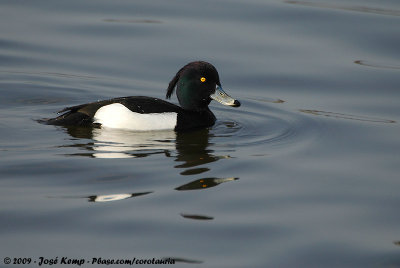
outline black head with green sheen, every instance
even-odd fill
[[[208,106],[212,99],[216,100],[222,104],[234,107],[240,107],[240,102],[232,98],[222,90],[222,88],[217,70],[212,64],[202,61],[196,61],[188,64],[179,70],[169,84],[166,96],[168,100],[170,98],[176,86],[177,89],[177,96],[180,104],[183,109],[188,110],[199,111],[207,109]]]

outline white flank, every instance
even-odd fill
[[[100,123],[104,127],[124,129],[139,131],[164,130],[170,129],[174,129],[177,123],[177,113],[172,112],[166,113],[156,113],[144,114],[133,112],[120,103],[115,103],[108,105],[104,106],[97,110],[94,116],[94,123]]]

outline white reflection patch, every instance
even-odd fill
[[[99,129],[93,129],[93,136],[94,144],[93,148],[96,152],[92,155],[97,158],[133,158],[135,152],[142,152],[148,150],[174,150],[175,148],[176,133],[173,131],[163,131],[141,132],[136,132],[120,129],[103,128]]]
[[[108,202],[120,200],[126,199],[132,197],[132,194],[115,194],[113,195],[102,195],[96,196],[96,198],[92,201],[95,202]]]

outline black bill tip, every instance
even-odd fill
[[[235,100],[232,106],[233,107],[240,107],[241,105],[241,103],[237,100]]]

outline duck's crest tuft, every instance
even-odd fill
[[[170,99],[171,95],[172,95],[178,81],[180,77],[180,70],[170,82],[167,90],[166,97],[168,99]]]

